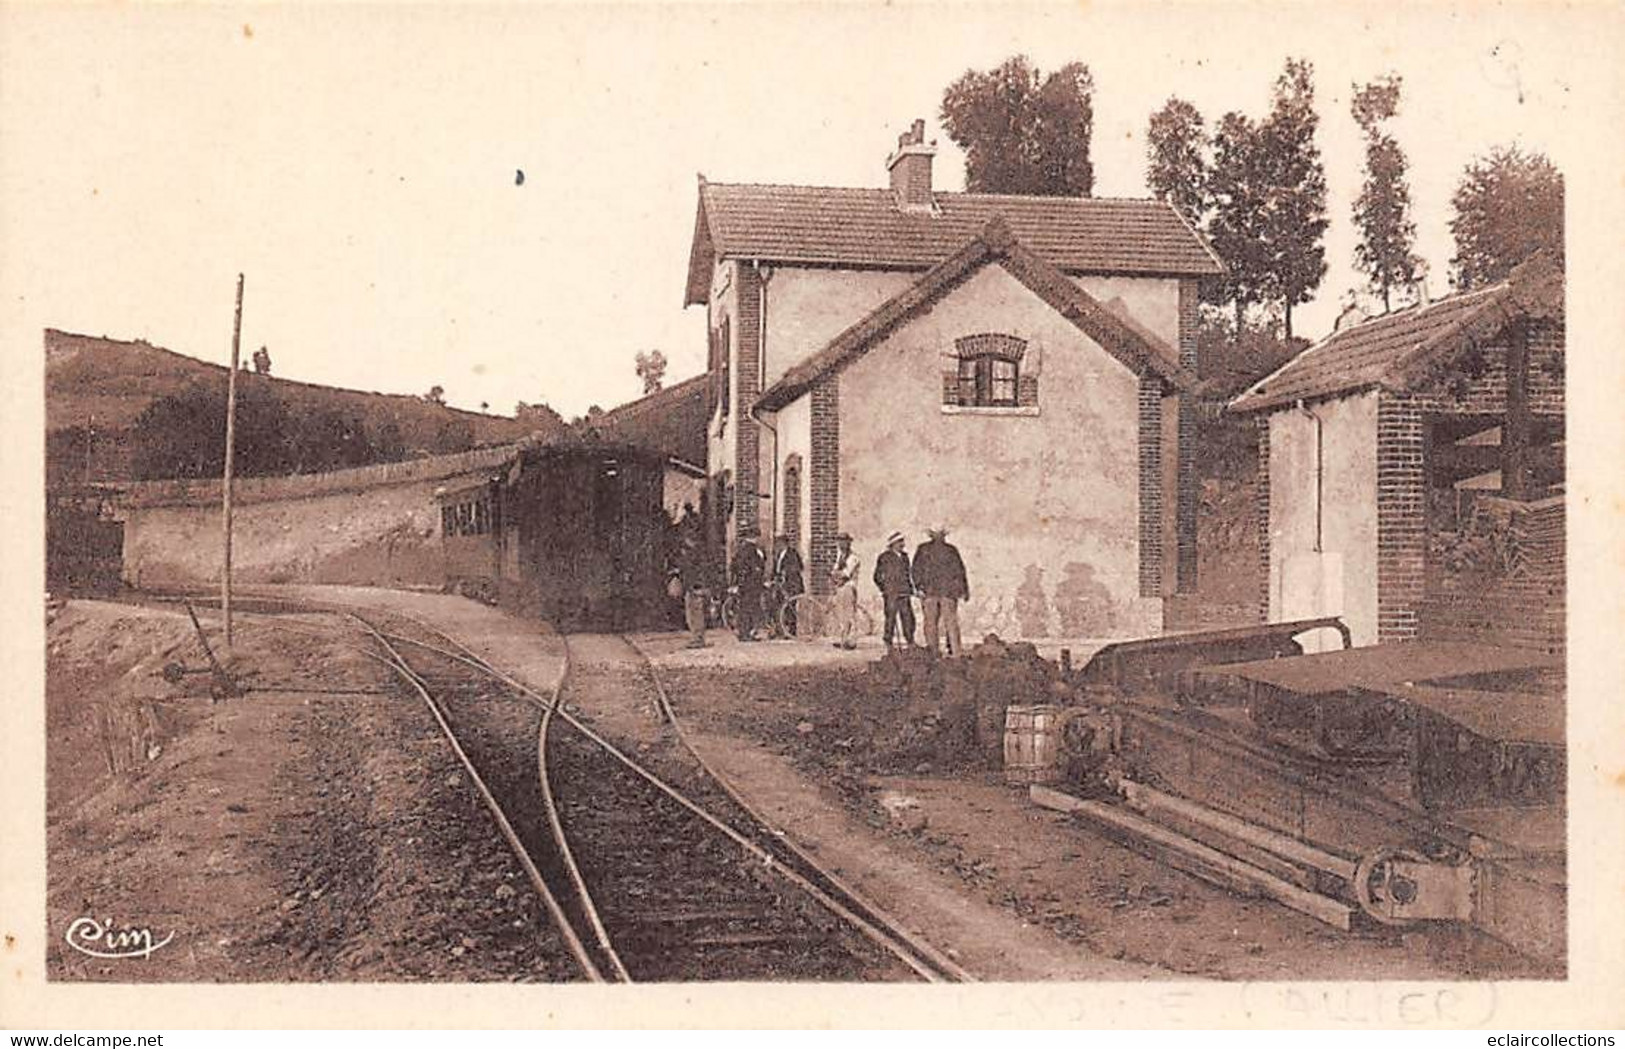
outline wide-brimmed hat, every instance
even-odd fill
[[[948,533],[946,526],[940,525],[927,528],[927,533],[928,537],[936,539],[945,539]]]
[[[899,530],[894,530],[885,538],[885,545],[889,547],[894,544],[904,542],[906,538],[903,532]]]

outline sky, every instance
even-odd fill
[[[8,353],[25,352],[45,327],[147,341],[202,358],[228,360],[236,274],[246,274],[242,355],[266,344],[280,376],[355,388],[418,394],[440,384],[452,404],[510,414],[516,401],[546,401],[569,416],[636,397],[635,354],[658,348],[669,358],[671,381],[700,372],[705,352],[703,308],[681,308],[699,172],[713,180],[882,186],[888,150],[915,116],[938,141],[936,186],[963,188],[963,160],[937,121],[942,89],[960,74],[1023,52],[1042,70],[1081,60],[1094,72],[1096,195],[1143,196],[1146,119],[1173,93],[1194,102],[1211,124],[1231,108],[1259,117],[1286,57],[1313,61],[1329,190],[1328,274],[1314,302],[1294,312],[1299,335],[1324,335],[1355,275],[1350,207],[1361,181],[1362,144],[1347,107],[1352,85],[1392,71],[1404,77],[1403,113],[1390,127],[1409,156],[1419,251],[1430,262],[1433,295],[1447,291],[1449,198],[1466,164],[1501,143],[1545,152],[1564,170],[1588,148],[1578,70],[1609,62],[1612,34],[1580,32],[1569,8],[1500,6],[1134,5],[1099,3],[1041,6],[819,5],[0,7],[0,323]]]

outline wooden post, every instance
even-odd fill
[[[1528,386],[1530,361],[1529,356],[1529,333],[1527,321],[1520,319],[1508,325],[1508,345],[1506,353],[1506,409],[1502,434],[1502,494],[1507,498],[1520,501],[1530,499],[1530,450],[1532,425]]]
[[[224,465],[222,490],[223,566],[221,581],[221,604],[223,616],[225,645],[228,653],[233,643],[233,625],[231,604],[232,580],[233,481],[236,377],[239,365],[244,276],[239,274],[236,295],[236,303],[230,365],[228,373]]]

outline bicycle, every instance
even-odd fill
[[[782,633],[808,643],[829,639],[834,636],[832,629],[837,627],[832,598],[803,593],[780,605],[775,619]],[[863,637],[872,636],[876,630],[875,616],[860,600],[855,608],[854,636]]]

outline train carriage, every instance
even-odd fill
[[[447,583],[451,587],[551,621],[561,629],[617,631],[666,623],[670,614],[663,581],[672,550],[674,528],[663,501],[668,463],[664,455],[630,445],[590,442],[526,448],[500,473],[470,480],[438,492]]]

